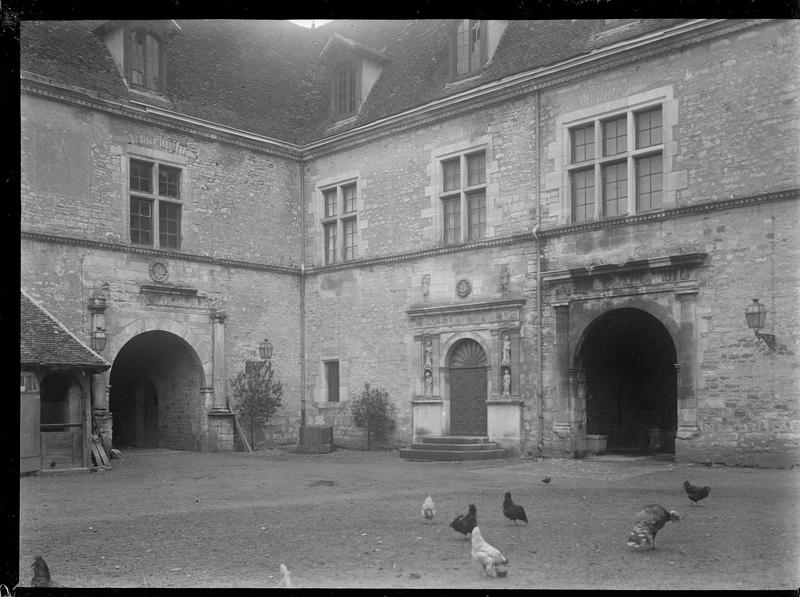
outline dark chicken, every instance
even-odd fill
[[[453,529],[467,537],[477,525],[477,516],[475,504],[469,504],[467,513],[458,516],[449,524]]]
[[[506,492],[504,497],[503,508],[503,513],[505,517],[511,520],[516,524],[518,520],[523,520],[527,525],[528,521],[523,507],[514,503],[511,497],[510,492]]]
[[[627,545],[632,547],[639,548],[649,546],[654,550],[656,533],[669,521],[680,522],[680,516],[678,512],[674,511],[669,511],[657,504],[651,504],[646,506],[637,514],[634,526],[628,537]]]
[[[687,479],[683,484],[685,490],[688,496],[692,502],[692,506],[696,505],[697,502],[705,498],[709,495],[710,491],[710,487],[707,486],[699,487],[692,485]]]
[[[31,583],[31,587],[59,587],[63,586],[52,581],[51,578],[49,569],[42,556],[36,556],[32,566],[34,573]]]

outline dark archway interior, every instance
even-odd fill
[[[675,346],[666,328],[655,318],[642,310],[627,308],[612,311],[598,318],[591,326],[580,349],[580,365],[586,372],[586,434],[607,435],[607,452],[661,452],[674,453],[674,439],[677,426],[677,376],[674,365],[676,358]]]
[[[168,332],[153,331],[143,333],[131,339],[115,357],[110,377],[111,390],[109,404],[113,417],[113,443],[115,447],[153,448],[157,447],[188,450],[199,449],[198,427],[202,408],[200,396],[201,372],[191,349],[182,338]]]

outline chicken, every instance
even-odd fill
[[[430,495],[428,494],[425,499],[422,506],[422,514],[427,521],[432,521],[435,515],[435,505]]]
[[[472,531],[472,550],[471,552],[472,560],[481,565],[482,569],[482,573],[488,576],[503,577],[507,576],[507,569],[508,559],[497,549],[484,540],[481,534],[479,527],[475,526]]]
[[[709,495],[710,491],[710,487],[707,486],[699,487],[692,485],[687,479],[683,484],[685,491],[692,502],[691,505],[694,506],[699,501],[703,499]]]
[[[669,521],[680,522],[680,517],[679,513],[673,510],[668,511],[663,506],[656,504],[651,504],[644,507],[636,516],[634,527],[628,536],[627,545],[632,547],[639,548],[650,545],[653,550],[655,546],[655,538],[658,531]]]
[[[551,482],[551,478],[550,477],[546,477],[542,479],[542,481],[543,483],[548,484]]]
[[[472,532],[473,528],[477,527],[477,516],[475,504],[469,504],[467,514],[463,514],[456,517],[450,524],[451,527],[458,532],[463,534],[465,537]]]
[[[292,583],[290,573],[287,568],[285,564],[281,563],[279,568],[280,572],[281,578],[277,585],[278,588],[292,588]]]
[[[37,556],[34,561],[31,567],[33,568],[34,574],[31,583],[31,587],[61,587],[63,586],[52,581],[51,578],[49,569],[42,556]]]
[[[528,521],[523,507],[514,503],[511,497],[510,492],[506,492],[504,498],[502,511],[505,517],[513,521],[516,526],[517,520],[523,520],[527,525]]]

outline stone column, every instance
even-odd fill
[[[570,450],[575,455],[583,455],[586,450],[585,417],[586,415],[586,374],[584,369],[580,368],[568,368],[569,382],[569,390],[570,394],[569,398],[570,434]]]
[[[678,291],[677,297],[680,302],[680,327],[678,335],[678,363],[676,363],[677,379],[678,428],[676,436],[676,456],[678,451],[685,451],[687,446],[681,446],[683,440],[689,440],[699,435],[700,431],[697,425],[697,393],[698,357],[696,311],[697,290]]]
[[[213,330],[212,338],[213,344],[212,359],[213,381],[213,388],[214,394],[212,411],[218,411],[229,412],[230,410],[226,395],[225,387],[226,381],[224,323],[227,314],[222,311],[214,310],[211,315]]]

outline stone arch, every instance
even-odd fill
[[[211,334],[211,324],[209,320],[209,337],[206,341],[181,322],[150,317],[143,317],[134,321],[114,332],[110,339],[104,352],[107,359],[112,363],[121,349],[133,338],[145,332],[162,331],[171,333],[183,339],[191,348],[204,377],[201,383],[202,386],[210,386],[213,379],[213,370]]]
[[[596,307],[587,312],[583,312],[570,320],[570,344],[572,348],[570,356],[570,367],[577,367],[580,352],[586,337],[590,332],[593,324],[599,317],[613,310],[628,308],[637,309],[647,313],[659,321],[669,333],[674,345],[678,350],[679,344],[679,336],[680,326],[669,309],[654,300],[642,297],[625,297],[599,302]]]
[[[439,353],[439,369],[449,369],[452,353],[457,344],[464,339],[471,339],[477,342],[483,350],[486,356],[488,363],[492,363],[492,353],[489,342],[480,334],[473,332],[459,332],[450,337],[445,343]]]

